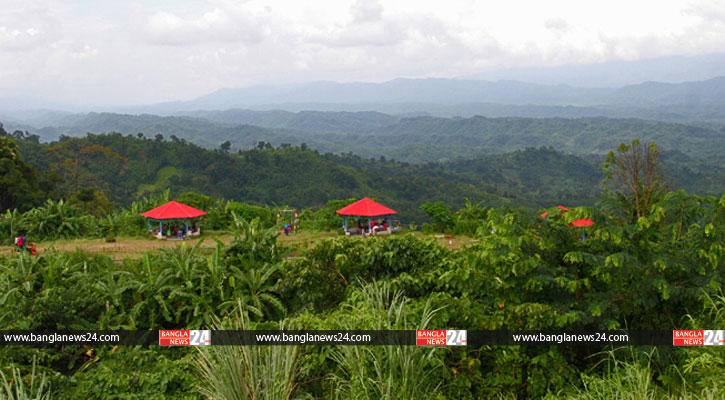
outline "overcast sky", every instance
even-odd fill
[[[0,97],[23,95],[77,104],[135,104],[190,99],[223,87],[243,87],[257,84],[305,82],[318,80],[351,81],[382,81],[400,77],[455,77],[492,69],[600,62],[610,60],[633,60],[668,55],[696,55],[725,51],[725,0],[683,1],[650,0],[494,1],[455,0],[435,1],[413,0],[294,0],[288,1],[174,0],[136,1],[114,0],[0,0]]]

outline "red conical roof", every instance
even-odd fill
[[[208,214],[206,212],[186,205],[175,201],[171,201],[163,205],[143,213],[141,215],[148,218],[159,219],[175,219],[194,218]]]
[[[343,215],[358,216],[371,217],[394,214],[397,214],[397,212],[374,201],[366,197],[337,211],[337,214]]]

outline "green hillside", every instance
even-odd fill
[[[381,158],[370,159],[351,154],[324,154],[308,148],[285,145],[275,148],[268,143],[260,144],[257,149],[234,152],[208,150],[178,138],[168,141],[113,134],[91,135],[81,138],[67,138],[47,144],[41,143],[34,137],[18,140],[22,157],[42,172],[57,171],[64,180],[58,187],[59,193],[72,193],[72,182],[102,189],[110,199],[120,205],[127,205],[140,197],[169,188],[176,194],[192,191],[218,197],[264,205],[275,204],[299,207],[322,207],[330,200],[369,196],[377,198],[403,214],[407,220],[419,221],[428,217],[419,207],[423,203],[441,201],[453,207],[462,207],[464,198],[490,206],[510,205],[537,208],[562,203],[578,205],[593,205],[601,191],[602,172],[599,166],[604,159],[600,154],[583,158],[562,153],[552,148],[526,149],[509,153],[440,163],[412,164]],[[672,153],[665,156],[666,176],[671,188],[684,188],[696,193],[717,194],[723,192],[723,168],[698,164],[682,153]],[[85,160],[76,178],[62,168],[58,147],[76,148],[76,153],[66,151],[62,157],[71,158],[94,146],[107,149],[117,156]]]

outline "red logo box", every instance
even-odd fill
[[[704,345],[704,330],[673,330],[673,345],[678,346],[687,346]]]
[[[446,330],[416,330],[416,344],[423,346],[442,346],[446,345]]]
[[[159,345],[166,346],[186,346],[190,345],[190,330],[159,330]]]

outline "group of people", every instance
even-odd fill
[[[288,223],[286,224],[285,224],[283,228],[283,233],[286,235],[284,236],[288,236],[290,231],[292,230],[292,224]]]
[[[162,227],[161,236],[170,239],[175,237],[178,239],[182,239],[189,233],[195,233],[197,228],[195,223],[192,227],[191,225],[187,231],[187,227],[185,224],[175,225],[171,226],[163,225]],[[159,229],[156,229],[151,232],[155,235],[159,235]]]
[[[14,241],[14,245],[16,249],[17,252],[26,251],[30,252],[31,254],[35,254],[34,251],[34,246],[28,247],[28,244],[27,239],[22,233],[15,237]]]
[[[383,231],[387,230],[388,225],[387,220],[377,221],[373,220],[369,223],[373,234],[374,233],[379,231]],[[363,225],[363,221],[358,221],[358,231],[362,236],[366,236],[366,232],[371,233],[369,229]]]
[[[377,224],[375,220],[371,221],[373,233],[374,232],[386,230],[387,230],[387,220],[384,220],[380,222],[377,222]]]

